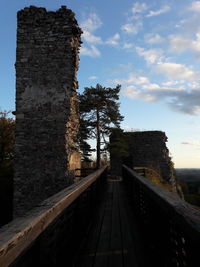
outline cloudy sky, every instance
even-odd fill
[[[103,0],[99,1],[89,0],[13,0],[5,1],[0,2],[0,32],[1,36],[0,51],[0,109],[15,110],[15,72],[14,68],[16,43],[16,11],[30,5],[42,6],[50,10],[56,10],[62,5],[66,5],[75,12],[79,24],[83,31],[82,39],[83,43],[80,53],[80,65],[78,75],[80,93],[86,87],[94,86],[98,83],[104,86],[114,86],[118,84],[122,84],[121,97],[121,112],[125,117],[122,125],[125,130],[164,130],[169,139],[167,144],[176,168],[200,168],[200,30],[200,1],[180,0],[154,0],[150,1],[112,0]]]

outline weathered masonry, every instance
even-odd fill
[[[150,168],[161,174],[162,178],[166,181],[169,181],[172,176],[173,168],[171,159],[169,155],[169,151],[166,145],[167,137],[165,133],[161,131],[142,131],[144,132],[124,133],[130,136],[131,140],[130,152],[130,156],[129,160],[133,167],[141,167],[139,166]]]
[[[82,32],[79,27],[72,11],[63,6],[58,10],[54,12],[50,12],[43,8],[39,8],[31,6],[18,12],[17,44],[16,67],[16,143],[15,166],[14,191],[14,215],[18,216],[35,206],[43,200],[61,190],[69,184],[70,176],[70,170],[79,167],[79,154],[77,146],[77,134],[79,126],[79,117],[77,105],[77,93],[78,83],[76,79],[76,73],[79,61],[78,54],[81,42],[80,37]]]
[[[113,131],[110,140],[112,146],[112,142],[117,145],[116,140],[120,141],[123,145],[126,155],[123,157],[115,152],[113,154],[111,150],[111,169],[114,174],[120,174],[122,164],[124,163],[131,168],[137,167],[148,168],[154,171],[162,177],[163,181],[175,187],[176,185],[173,164],[169,155],[169,151],[166,145],[167,137],[164,132],[160,131],[151,131],[131,132],[127,132]]]

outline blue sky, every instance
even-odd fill
[[[103,0],[99,1],[85,0],[1,0],[0,5],[0,34],[1,38],[0,49],[0,109],[15,110],[15,71],[14,67],[16,46],[16,12],[26,6],[34,5],[44,7],[48,10],[55,10],[64,5],[73,10],[80,26],[84,31],[82,38],[83,43],[80,54],[80,64],[78,73],[79,87],[79,93],[86,87],[94,86],[98,83],[104,86],[114,86],[118,84],[122,84],[121,97],[121,112],[125,118],[121,126],[127,130],[164,130],[169,139],[167,144],[176,168],[200,168],[200,41],[200,1],[178,0],[133,1],[129,0]]]

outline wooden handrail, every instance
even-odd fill
[[[92,184],[103,174],[107,167],[106,166],[91,174],[84,179],[77,183],[70,186],[49,198],[44,201],[39,205],[35,208],[31,210],[25,215],[14,220],[0,229],[0,266],[2,267],[9,266],[25,249],[29,247],[34,240],[55,220],[58,216]]]
[[[187,228],[190,227],[195,228],[195,235],[198,234],[200,239],[200,209],[198,209],[194,207],[190,204],[181,199],[173,194],[157,186],[150,181],[145,179],[136,172],[124,165],[123,167],[131,174],[132,174],[135,179],[142,185],[143,185],[147,194],[157,203],[160,208],[165,209],[166,212],[170,212],[170,215],[173,212],[174,217],[181,218],[182,218],[182,222],[185,224],[179,227],[185,227],[187,224]]]
[[[147,264],[147,266],[167,266],[165,267],[180,266],[195,267],[200,253],[200,209],[191,205],[173,194],[157,186],[150,181],[141,176],[134,171],[123,165],[123,178],[131,202],[133,206],[133,213],[135,214],[139,221],[140,226],[144,235],[144,239],[147,244],[146,246],[148,251],[150,260]]]

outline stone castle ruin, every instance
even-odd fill
[[[16,70],[16,142],[15,165],[14,190],[14,215],[18,216],[35,206],[43,200],[59,191],[68,185],[69,182],[70,170],[80,167],[80,154],[77,147],[77,133],[79,129],[79,119],[76,90],[78,86],[76,75],[79,59],[78,54],[81,42],[80,37],[82,32],[79,27],[72,11],[63,6],[58,10],[54,12],[50,12],[43,8],[39,8],[31,6],[18,12]]]
[[[160,131],[152,131],[130,132],[122,132],[115,130],[112,134],[110,138],[110,143],[118,146],[120,145],[125,150],[124,157],[121,157],[122,151],[118,154],[117,151],[111,149],[110,157],[111,163],[111,173],[117,175],[121,175],[121,169],[122,163],[132,168],[146,168],[153,171],[153,172],[161,181],[170,185],[173,189],[173,191],[176,191],[176,185],[175,172],[171,158],[169,155],[169,151],[166,145],[167,137],[164,132]]]
[[[50,196],[58,192],[70,184],[71,175],[76,168],[80,168],[80,155],[77,143],[77,134],[79,130],[79,118],[77,94],[78,83],[76,77],[79,60],[78,54],[81,42],[80,38],[82,32],[78,25],[73,12],[64,6],[54,12],[48,11],[44,8],[31,6],[18,12],[17,41],[16,70],[16,138],[15,161],[14,192],[14,216],[20,216]],[[124,133],[120,136],[124,143],[119,154],[111,152],[111,172],[120,175],[122,162],[131,167],[144,167],[151,168],[158,172],[167,183],[173,184],[173,167],[166,144],[167,138],[164,132],[157,131]],[[113,132],[110,140],[111,146],[116,143],[117,135]]]

